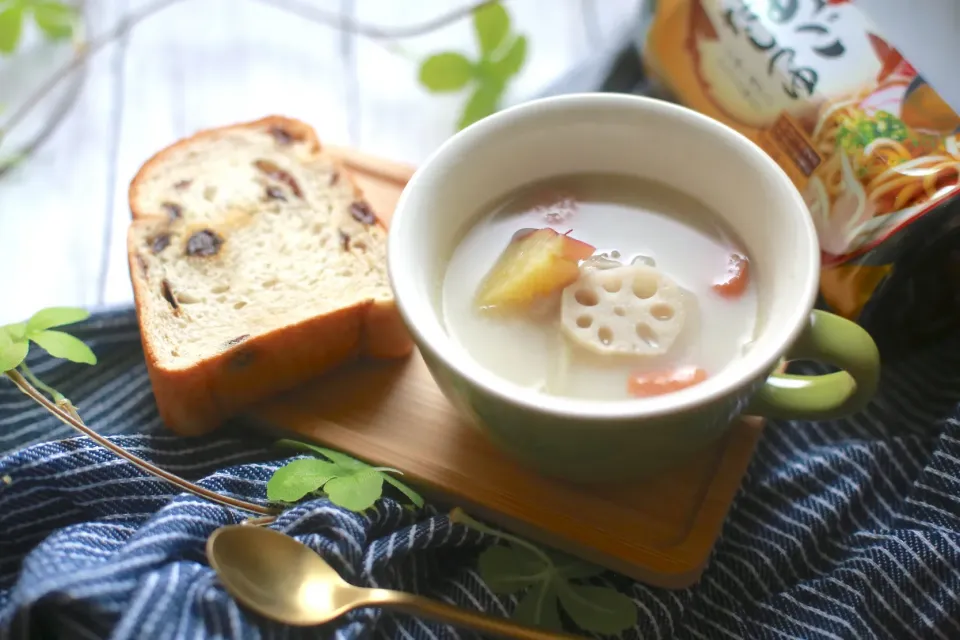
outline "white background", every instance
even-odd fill
[[[417,163],[453,132],[465,95],[438,96],[427,93],[417,83],[418,60],[451,47],[471,54],[476,51],[469,19],[421,37],[402,40],[403,54],[394,53],[379,43],[304,20],[258,0],[187,0],[153,16],[93,59],[79,100],[53,135],[34,156],[0,180],[0,323],[12,321],[48,305],[114,306],[132,301],[124,245],[128,220],[127,187],[141,163],[157,150],[196,130],[276,113],[302,118],[316,127],[322,141],[352,145],[387,158]],[[510,89],[508,103],[532,96],[601,45],[604,38],[638,16],[638,0],[513,0],[507,4],[517,29],[527,34],[531,43],[527,64]],[[472,0],[302,0],[383,28],[414,25],[469,4]],[[91,36],[106,31],[147,0],[88,0]],[[0,103],[13,99],[0,83]]]

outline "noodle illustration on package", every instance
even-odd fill
[[[822,253],[821,293],[828,304],[843,315],[855,319],[894,261],[895,236],[916,220],[956,194],[960,180],[960,117],[884,39],[861,11],[847,0],[658,0],[645,46],[646,67],[684,104],[719,120],[747,135],[778,162],[803,194],[818,232]]]

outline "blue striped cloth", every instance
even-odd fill
[[[630,595],[638,610],[638,627],[624,637],[651,639],[680,638],[960,638],[960,340],[960,335],[886,371],[879,397],[867,411],[847,421],[769,424],[704,577],[696,587],[674,592],[651,588],[609,573],[599,579]],[[238,607],[218,584],[203,555],[205,537],[219,525],[238,522],[243,515],[178,492],[67,430],[7,383],[0,383],[0,550],[0,636],[15,638],[200,638],[315,637],[317,630],[297,630],[270,623]],[[97,351],[102,363],[92,370],[32,355],[28,363],[40,377],[72,398],[89,423],[143,457],[219,492],[264,501],[266,479],[282,463],[266,441],[226,434],[188,440],[165,435],[155,411],[132,313],[114,312],[98,316],[75,331]],[[430,507],[415,513],[383,498],[371,513],[357,516],[318,499],[289,510],[274,526],[315,548],[351,582],[415,591],[462,607],[509,615],[517,599],[493,595],[476,573],[476,556],[491,540],[455,524]],[[399,615],[364,609],[332,625],[337,637],[444,638],[473,637],[468,633]]]

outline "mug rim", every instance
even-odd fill
[[[780,166],[754,142],[725,123],[681,105],[643,96],[625,94],[577,93],[536,99],[506,108],[472,124],[444,141],[419,166],[401,194],[388,227],[388,274],[398,310],[418,347],[440,361],[457,375],[490,396],[538,413],[587,420],[621,420],[653,418],[682,413],[715,403],[742,388],[751,381],[770,374],[806,326],[819,289],[820,251],[817,233],[802,194]],[[411,302],[418,277],[415,269],[400,267],[401,262],[413,266],[397,257],[405,250],[394,228],[418,214],[411,204],[428,175],[472,145],[489,130],[518,117],[531,117],[543,109],[566,110],[583,106],[610,109],[657,112],[686,126],[692,125],[706,130],[712,135],[723,137],[760,163],[771,178],[787,188],[795,210],[801,213],[805,237],[809,250],[808,268],[802,283],[794,290],[798,303],[789,314],[790,321],[781,325],[780,338],[754,364],[735,373],[730,371],[689,388],[652,398],[613,400],[593,400],[543,394],[509,381],[476,362],[464,348],[457,349],[454,338],[444,329],[441,314],[429,301]],[[443,329],[438,336],[423,330],[423,321],[432,317]],[[790,203],[784,202],[777,209],[790,209]]]

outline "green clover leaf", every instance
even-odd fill
[[[463,55],[456,52],[445,52],[430,56],[421,64],[419,79],[421,84],[429,90],[436,93],[457,91],[462,89],[467,85],[471,78],[473,70],[473,64]]]
[[[11,334],[10,327],[0,327],[0,372],[5,372],[17,368],[24,360],[28,353],[29,346],[25,339],[15,339]]]
[[[573,584],[571,580],[594,577],[602,573],[603,569],[562,553],[542,550],[517,536],[497,531],[477,521],[457,508],[450,513],[450,521],[507,541],[508,545],[493,545],[480,554],[477,567],[481,578],[496,595],[509,595],[525,590],[513,614],[513,618],[527,624],[558,630],[562,629],[559,607],[563,608],[572,620],[583,630],[606,634],[617,634],[636,625],[637,609],[631,598],[609,587],[585,584]]]
[[[69,334],[58,331],[46,330],[48,331],[28,332],[29,339],[45,350],[52,356],[78,363],[93,365],[97,364],[97,358],[91,349],[80,340]]]
[[[10,55],[16,51],[22,39],[24,19],[30,15],[37,26],[49,40],[57,41],[69,38],[73,35],[79,16],[77,8],[67,3],[54,0],[1,0],[0,5],[0,54]]]
[[[629,597],[610,588],[601,586],[572,584],[565,582],[558,582],[557,589],[560,603],[569,616],[580,628],[603,634],[616,634],[626,629],[634,627],[637,621],[637,607]]]
[[[425,501],[418,493],[389,474],[400,473],[395,470],[371,466],[366,463],[331,449],[291,440],[280,440],[277,445],[305,451],[323,456],[327,460],[301,459],[292,461],[275,472],[267,484],[268,499],[292,503],[322,489],[335,505],[354,511],[363,511],[371,507],[382,494],[384,481],[388,483],[402,493],[417,507],[422,507]]]
[[[398,480],[394,477],[384,472],[382,479],[392,486],[405,496],[415,507],[422,508],[424,505],[424,501],[423,497],[411,488]]]
[[[70,38],[74,31],[74,27],[78,16],[75,7],[60,2],[50,1],[39,1],[31,4],[34,21],[50,40],[61,40]]]
[[[0,327],[0,334],[6,336],[3,340],[5,357],[0,358],[0,372],[14,369],[22,363],[28,353],[30,340],[56,358],[64,359],[77,363],[94,365],[98,362],[96,356],[90,348],[80,340],[66,333],[48,329],[82,321],[89,317],[89,313],[84,309],[64,307],[56,307],[40,310],[27,321]]]
[[[592,564],[571,556],[548,550],[544,552],[551,560],[555,570],[558,575],[568,580],[573,579],[581,579],[593,577],[600,575],[605,571],[602,567]]]
[[[473,13],[473,26],[479,49],[479,56],[474,60],[458,52],[444,52],[431,55],[419,67],[419,83],[432,93],[445,93],[471,89],[457,123],[457,130],[462,129],[495,112],[499,107],[509,81],[520,72],[527,59],[528,41],[525,35],[511,34],[511,21],[506,9],[498,1],[478,7]]]
[[[313,458],[295,460],[280,468],[272,475],[267,485],[267,496],[271,500],[293,503],[322,489],[333,504],[354,511],[361,512],[371,507],[382,494],[383,473],[369,466],[352,467]]]
[[[487,548],[478,558],[478,570],[488,586],[496,595],[509,595],[541,582],[549,567],[543,560],[529,549],[519,546],[507,546],[495,545]]]
[[[324,489],[331,501],[336,505],[352,511],[361,512],[373,506],[377,499],[381,497],[384,474],[373,468],[350,471],[331,479],[324,485]]]
[[[510,18],[505,8],[499,3],[492,3],[480,7],[473,12],[473,25],[475,34],[480,47],[481,56],[485,58],[490,56],[505,39],[510,30]]]
[[[523,624],[558,631],[563,631],[563,624],[559,614],[557,587],[554,581],[548,580],[537,584],[526,593],[520,600],[512,615],[513,619]]]
[[[16,4],[0,11],[0,53],[7,54],[11,54],[16,50],[21,38],[23,19],[23,8]]]
[[[25,341],[27,336],[27,322],[21,322],[7,325],[3,328],[14,341]]]
[[[465,106],[457,127],[461,130],[495,112],[504,91],[504,84],[494,81],[477,85]]]
[[[307,495],[317,491],[323,487],[325,483],[334,478],[341,472],[341,468],[336,464],[312,458],[305,458],[292,461],[275,472],[267,483],[267,496],[269,500],[293,503],[298,501]]]
[[[50,395],[56,405],[62,410],[71,411],[76,415],[76,409],[70,401],[58,391],[37,378],[25,363],[31,341],[49,353],[52,357],[69,360],[78,363],[96,365],[97,358],[91,349],[79,339],[64,332],[50,330],[50,328],[82,321],[89,317],[89,313],[82,309],[63,307],[56,307],[42,310],[33,315],[29,320],[0,327],[0,374],[19,368],[23,377],[38,390],[45,392]]]
[[[90,315],[85,309],[68,307],[50,307],[42,310],[34,314],[26,323],[26,329],[28,333],[43,331],[56,327],[78,323],[88,319]]]
[[[353,469],[370,467],[367,464],[341,453],[331,449],[293,440],[285,439],[276,442],[277,446],[291,448],[309,452],[317,453],[327,458],[331,461],[345,468]]]
[[[511,45],[500,58],[492,61],[491,67],[495,74],[500,78],[505,80],[519,73],[526,60],[528,42],[525,36],[521,35],[513,40]]]

